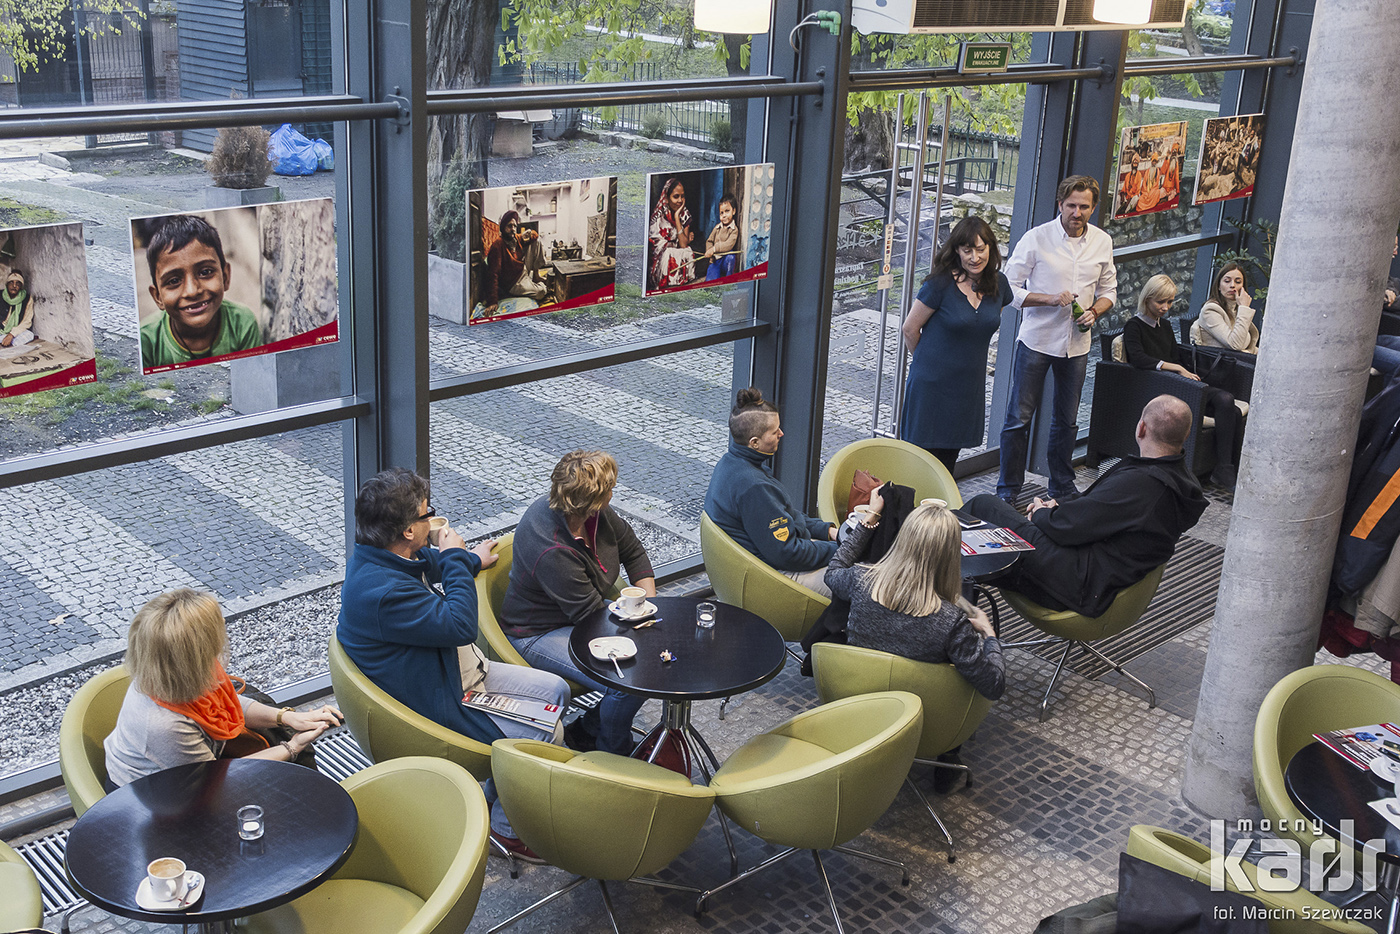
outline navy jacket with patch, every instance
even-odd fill
[[[730,440],[728,450],[714,469],[705,501],[705,511],[716,524],[739,544],[761,558],[766,564],[780,571],[810,571],[828,564],[837,547],[835,542],[828,540],[830,523],[806,516],[791,502],[785,489],[772,474],[771,455],[766,455]]]

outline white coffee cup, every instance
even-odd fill
[[[443,516],[433,516],[428,520],[429,530],[428,534],[430,543],[436,545],[438,541],[439,533],[449,525],[449,520]]]
[[[920,506],[934,506],[947,508],[949,504],[945,500],[937,498],[925,498],[920,501]]]
[[[634,613],[642,610],[646,597],[646,593],[641,587],[628,587],[621,588],[618,606],[624,613]]]
[[[172,857],[164,857],[152,861],[148,864],[147,871],[150,889],[153,897],[160,901],[172,901],[183,896],[186,889],[186,866],[180,859]]]

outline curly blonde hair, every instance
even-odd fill
[[[159,701],[175,704],[190,703],[216,686],[215,663],[224,654],[227,644],[225,622],[217,599],[208,593],[182,588],[164,593],[148,601],[136,614],[130,627],[125,662],[137,691]]]
[[[601,450],[577,450],[564,455],[552,471],[549,506],[570,518],[584,517],[597,513],[602,509],[615,485],[618,474],[617,462],[613,456]]]

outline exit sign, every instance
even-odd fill
[[[962,42],[960,46],[958,69],[960,74],[1000,73],[1008,70],[1012,44],[997,42]]]

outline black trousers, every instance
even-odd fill
[[[1219,465],[1236,466],[1236,457],[1242,417],[1232,394],[1224,390],[1208,386],[1205,396],[1205,414],[1215,419],[1215,435],[1216,460]]]

